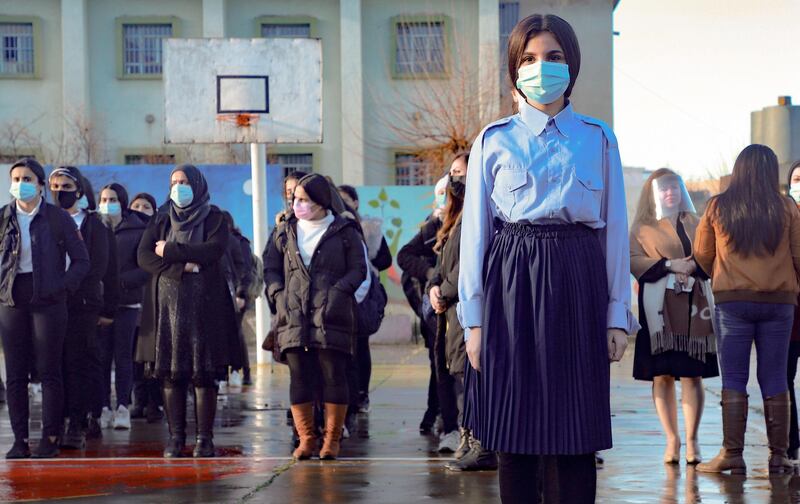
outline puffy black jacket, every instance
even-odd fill
[[[430,280],[429,272],[436,265],[437,257],[433,249],[436,242],[436,235],[442,224],[440,219],[431,217],[428,221],[424,223],[419,232],[405,245],[400,250],[397,255],[397,259],[398,265],[402,270],[420,281],[423,286]]]
[[[134,305],[142,302],[144,287],[151,275],[138,266],[137,253],[138,247],[147,225],[147,217],[137,212],[130,211],[125,214],[119,224],[113,229],[116,240],[117,247],[120,291],[119,305]]]
[[[297,240],[297,218],[291,215],[278,225],[264,252],[264,266],[267,299],[276,316],[275,328],[280,351],[301,347],[333,349],[352,355],[356,339],[357,323],[355,292],[366,277],[367,271],[361,236],[356,223],[338,215],[321,238],[308,268],[302,261]]]
[[[104,307],[104,279],[108,271],[111,246],[107,229],[97,214],[91,211],[86,213],[80,227],[80,232],[89,254],[90,267],[88,272],[81,282],[77,291],[69,296],[68,303],[70,310],[77,309],[85,309],[100,312]]]
[[[47,305],[65,301],[67,294],[76,291],[90,267],[88,252],[74,221],[67,212],[44,201],[37,214],[33,219],[30,226],[32,249],[34,292],[32,303],[38,305]],[[0,210],[0,303],[6,306],[14,306],[12,295],[13,282],[17,274],[17,265],[21,244],[20,230],[16,215],[16,200],[12,201]],[[70,268],[66,268],[66,256],[70,256]]]

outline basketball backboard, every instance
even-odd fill
[[[165,143],[322,143],[322,72],[321,45],[318,39],[259,38],[255,39],[169,39],[164,42]]]

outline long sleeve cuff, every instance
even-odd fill
[[[628,334],[635,334],[639,331],[640,326],[637,320],[633,315],[626,303],[613,301],[608,304],[607,321],[608,319],[607,328],[616,328],[624,330]]]
[[[481,299],[474,298],[466,301],[460,301],[457,305],[457,313],[459,321],[464,331],[464,336],[465,342],[468,338],[469,332],[468,328],[473,327],[478,327],[482,325],[482,314],[483,304]]]

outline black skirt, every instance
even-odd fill
[[[607,346],[607,323],[608,293],[604,254],[596,231],[581,225],[529,225],[514,223],[501,223],[488,252],[484,275],[484,309],[482,331],[481,373],[474,373],[467,362],[465,424],[488,449],[507,453],[546,455],[569,455],[590,453],[612,447],[610,408],[610,368]]]
[[[211,339],[219,337],[206,329],[204,308],[205,286],[203,274],[185,274],[180,281],[162,275],[158,281],[158,313],[156,324],[155,372],[156,378],[176,380],[191,380],[197,385],[209,386],[214,380],[224,376],[226,369],[218,367],[215,352],[219,350]]]

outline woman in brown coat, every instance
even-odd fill
[[[631,271],[638,281],[639,321],[642,327],[636,338],[633,375],[636,380],[652,381],[653,401],[667,439],[664,463],[678,464],[681,442],[678,427],[675,381],[680,379],[682,392],[681,399],[686,431],[686,461],[691,465],[700,461],[697,433],[704,406],[703,378],[719,376],[711,316],[711,305],[707,277],[692,258],[692,240],[699,221],[681,178],[671,170],[664,168],[653,173],[645,183],[630,234]]]

